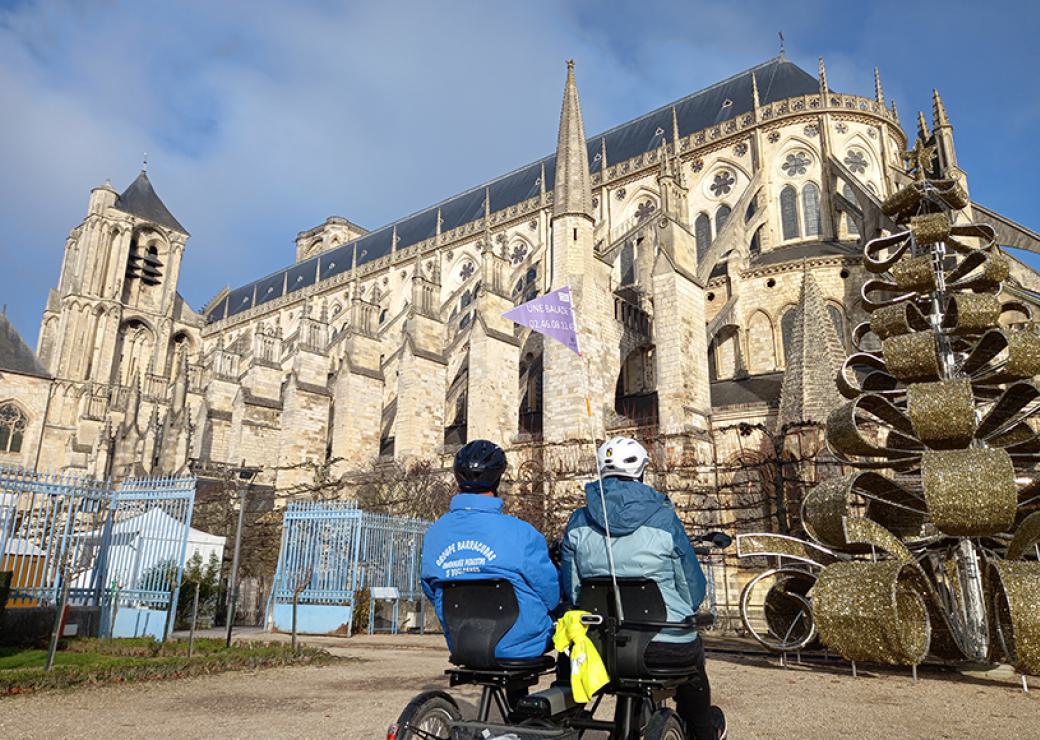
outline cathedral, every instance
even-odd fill
[[[782,55],[602,133],[586,136],[573,62],[567,65],[556,152],[371,232],[338,215],[297,234],[293,264],[247,284],[224,290],[196,310],[180,296],[177,283],[190,234],[164,204],[144,171],[121,193],[107,182],[91,191],[85,219],[68,234],[60,276],[45,305],[35,354],[0,316],[0,463],[109,476],[258,468],[257,482],[275,490],[291,488],[325,462],[344,473],[383,460],[428,460],[441,466],[466,439],[485,438],[500,442],[517,461],[534,458],[551,467],[553,456],[614,433],[655,440],[669,458],[719,463],[739,453],[733,428],[762,430],[760,445],[786,425],[821,422],[839,400],[834,374],[861,338],[861,243],[893,228],[879,205],[906,180],[908,148],[931,169],[969,186],[955,153],[953,126],[938,92],[933,93],[931,124],[920,114],[910,141],[875,69],[871,97],[831,90],[823,61],[812,75]],[[504,311],[562,285],[572,288],[583,355],[505,320]],[[970,203],[971,216],[995,225],[1001,244],[1040,252],[1040,236],[983,205]],[[1040,304],[1040,276],[1013,257],[1005,290],[1024,306]]]

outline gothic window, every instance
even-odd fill
[[[835,329],[841,349],[844,350],[846,343],[844,318],[840,309],[836,306],[832,305],[828,305],[827,310]]]
[[[467,290],[462,294],[460,302],[460,307],[464,308],[470,305],[472,301],[472,297],[471,292]]]
[[[846,228],[849,235],[859,236],[859,228],[852,214],[846,212]],[[845,183],[842,189],[842,194],[853,206],[858,206],[858,200],[849,184]]]
[[[622,248],[620,255],[620,285],[633,285],[636,281],[636,270],[635,249],[634,240],[628,239]]]
[[[379,325],[385,323],[388,313],[388,309],[383,308],[381,311],[379,317]]]
[[[715,216],[715,232],[717,236],[720,233],[731,212],[731,208],[727,205],[723,204],[717,210]]]
[[[803,218],[806,236],[815,236],[820,234],[820,213],[819,206],[820,194],[819,189],[814,182],[807,182],[802,189],[802,200]]]
[[[510,258],[513,264],[518,264],[524,260],[527,254],[527,247],[523,243],[519,242],[514,245]]]
[[[721,197],[731,192],[736,180],[733,174],[728,170],[722,170],[714,176],[712,185],[710,187],[713,194],[717,197]]]
[[[793,350],[793,338],[797,313],[795,307],[790,307],[783,315],[781,319],[781,332],[782,344],[785,366],[789,362],[790,354]]]
[[[530,267],[527,271],[525,275],[525,280],[528,286],[533,285],[537,278],[537,271],[535,267]]]
[[[862,174],[866,172],[869,164],[863,152],[857,149],[850,149],[847,153],[843,161],[850,171],[857,174]]]
[[[753,236],[749,246],[749,254],[753,257],[758,256],[761,252],[761,232],[763,227],[759,227]]]
[[[801,151],[797,151],[787,155],[784,162],[780,167],[788,177],[792,177],[805,174],[810,163],[810,160],[806,153]]]
[[[703,260],[710,246],[712,238],[711,231],[711,222],[709,216],[705,213],[701,213],[697,218],[695,222],[695,232],[696,248],[698,261]]]
[[[22,443],[28,420],[25,414],[21,412],[19,408],[12,403],[6,403],[0,407],[0,453],[17,453],[21,451]]]
[[[797,191],[790,185],[784,188],[780,195],[780,212],[782,228],[782,236],[784,240],[796,239],[800,237],[800,231],[797,200]]]
[[[636,210],[635,215],[637,221],[641,222],[646,220],[653,214],[656,209],[656,205],[650,200],[645,200],[640,203]]]

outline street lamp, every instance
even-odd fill
[[[234,617],[237,606],[238,570],[245,506],[246,495],[253,480],[259,472],[259,468],[245,466],[243,461],[236,476],[243,486],[240,490],[239,510],[236,531],[231,571],[229,575],[228,600],[226,620],[227,624],[226,647],[231,646]]]

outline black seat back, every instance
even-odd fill
[[[475,669],[493,670],[499,667],[495,657],[495,647],[517,620],[519,613],[518,603],[511,583],[504,579],[482,579],[478,580],[447,582],[443,584],[442,605],[445,627],[448,634],[451,653],[450,659],[453,664]]]
[[[657,632],[657,628],[642,628],[629,626],[618,629],[614,647],[603,644],[604,632],[596,629],[589,630],[589,635],[597,649],[607,662],[608,673],[619,678],[637,678],[651,676],[658,672],[646,667],[645,652]],[[617,582],[625,621],[630,623],[642,621],[666,622],[668,618],[666,605],[656,581],[644,578],[618,578]],[[577,608],[617,620],[616,605],[610,577],[595,577],[582,580]]]

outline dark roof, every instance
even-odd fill
[[[35,355],[9,320],[6,313],[0,313],[0,371],[6,371],[46,378],[51,377],[38,361]]]
[[[747,404],[775,404],[779,402],[783,377],[783,372],[777,372],[738,379],[721,380],[712,382],[710,386],[711,402],[713,408]]]
[[[217,303],[208,314],[210,322],[222,319],[327,277],[325,261],[334,261],[336,265],[330,275],[348,268],[356,245],[358,266],[390,254],[392,229],[397,226],[398,249],[404,249],[436,234],[437,209],[441,210],[443,232],[483,217],[486,191],[489,195],[491,211],[508,208],[540,193],[540,178],[544,166],[546,191],[554,188],[555,158],[553,154],[372,232],[340,248],[341,254],[333,258],[326,253],[232,291],[226,299]],[[816,78],[785,59],[775,58],[607,131],[588,138],[587,143],[591,173],[599,172],[601,144],[605,144],[608,163],[619,163],[656,148],[672,136],[672,110],[674,106],[680,136],[685,136],[753,110],[752,72],[756,78],[761,104],[819,92],[819,83]],[[275,286],[284,273],[303,268],[311,276],[301,281],[292,276],[282,289]]]
[[[827,256],[839,256],[846,257],[862,255],[862,249],[858,243],[852,242],[847,243],[829,241],[825,242],[812,242],[774,248],[759,254],[750,261],[750,267],[754,268],[769,265]]]
[[[116,207],[125,212],[172,229],[187,235],[187,231],[170,212],[155,192],[145,171],[143,169],[130,186],[117,198]]]

